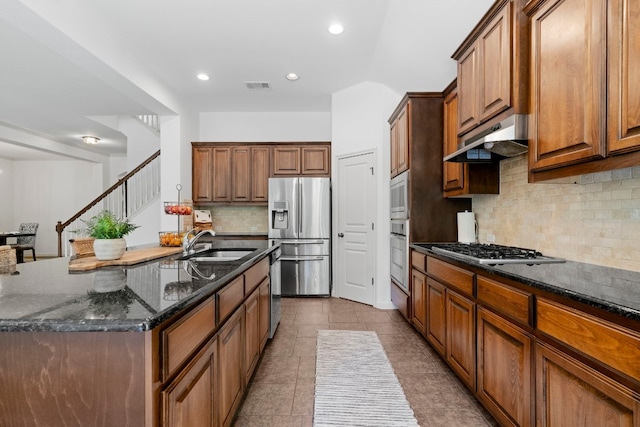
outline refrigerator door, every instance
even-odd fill
[[[328,256],[283,256],[281,258],[281,269],[282,273],[281,288],[282,296],[297,296],[302,295],[307,296],[326,295],[330,295],[330,261]]]
[[[326,256],[330,254],[330,243],[329,239],[295,239],[289,240],[285,239],[281,240],[273,240],[272,246],[276,242],[281,244],[282,256],[306,256],[317,255]]]
[[[299,238],[330,239],[330,228],[331,205],[330,202],[330,178],[299,178],[299,231]]]
[[[299,215],[299,193],[300,187],[298,182],[298,178],[269,178],[269,207],[268,211],[269,217],[269,238],[286,239],[294,239],[299,237],[300,220]]]

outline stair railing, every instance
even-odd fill
[[[119,218],[127,218],[145,206],[152,200],[160,194],[160,149],[151,156],[92,201],[65,222],[57,221],[56,230],[58,237],[58,257],[67,256],[70,250],[69,239],[83,237],[86,227],[85,221],[104,210],[109,210]],[[63,256],[63,240],[65,243]]]

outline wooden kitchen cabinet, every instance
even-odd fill
[[[207,344],[190,362],[172,382],[169,386],[161,392],[162,418],[162,425],[168,427],[189,427],[194,426],[217,427],[218,423],[217,417],[218,413],[215,404],[217,400],[217,364],[218,360],[217,351],[217,337],[213,337]]]
[[[640,165],[640,59],[640,6],[638,2],[623,0],[540,0],[530,2],[524,10],[530,15],[532,36],[532,73],[531,80],[532,108],[530,122],[529,178],[530,182]],[[576,31],[565,31],[572,27]]]
[[[411,283],[412,287],[411,298],[411,303],[412,323],[423,335],[426,333],[427,315],[426,295],[427,289],[426,278],[425,274],[413,268],[411,271]]]
[[[260,353],[260,293],[258,288],[247,298],[244,304],[245,310],[245,360],[244,364],[245,370],[245,385],[248,383],[255,368],[256,368]]]
[[[471,390],[475,390],[476,374],[476,362],[475,357],[476,353],[475,328],[475,303],[471,300],[450,289],[447,289],[445,301],[446,323],[446,360],[459,377]]]
[[[499,166],[498,162],[488,163],[468,163],[444,162],[443,169],[443,188],[445,197],[469,197],[475,194],[499,194]],[[455,80],[444,92],[444,114],[443,157],[448,155],[458,150],[458,94]]]
[[[260,353],[264,350],[268,339],[271,325],[270,323],[271,317],[271,287],[270,278],[266,277],[259,286],[259,324],[260,346]]]
[[[402,108],[390,124],[390,131],[391,149],[390,153],[391,165],[391,178],[409,169],[409,119],[411,107],[411,100],[409,100]]]
[[[313,143],[309,144],[281,145],[274,146],[272,150],[272,167],[271,176],[309,176],[330,177],[330,144],[326,143]]]
[[[446,300],[445,296],[446,290],[445,286],[433,279],[427,277],[426,298],[427,310],[426,339],[443,358],[446,357],[446,333],[447,329],[446,324]]]
[[[564,426],[575,427],[588,426],[640,426],[640,399],[636,393],[586,365],[544,344],[537,343],[535,347],[536,367],[536,425],[541,427]]]
[[[270,153],[268,146],[238,145],[200,145],[193,145],[192,155],[193,197],[194,203],[266,203],[268,196],[268,185]]]
[[[457,130],[458,135],[463,135],[504,111],[512,108],[514,113],[527,113],[528,94],[526,85],[528,81],[528,29],[526,17],[521,10],[527,0],[502,0],[496,2],[452,56],[458,63],[457,79],[459,96]]]
[[[245,358],[244,351],[245,347],[244,324],[245,317],[244,308],[242,307],[228,320],[220,331],[218,335],[219,373],[219,398],[218,407],[220,419],[220,425],[224,427],[230,426],[232,422],[237,408],[242,398],[245,387],[244,374],[244,364]]]
[[[482,307],[477,308],[477,392],[478,398],[495,418],[504,426],[533,426],[533,411],[531,403],[532,395],[532,356],[533,338],[529,333],[503,318]]]

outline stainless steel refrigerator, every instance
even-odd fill
[[[329,295],[331,291],[331,241],[330,178],[316,178],[296,177],[294,178],[269,178],[269,241],[281,243],[281,290],[283,296],[306,296]]]

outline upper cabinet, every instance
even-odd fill
[[[268,192],[269,162],[269,147],[253,145],[235,145],[201,144],[192,146],[192,168],[193,200],[195,204],[218,203],[266,203]]]
[[[521,11],[526,0],[501,0],[496,2],[453,55],[458,64],[458,110],[457,133],[461,136],[479,127],[478,132],[484,130],[482,125],[502,112],[511,109],[510,113],[526,113],[528,100],[527,92],[528,74],[527,68],[528,54],[528,28],[526,16]]]
[[[390,150],[391,166],[391,178],[409,169],[409,120],[411,105],[410,99],[394,116],[390,122],[390,134],[391,146]]]
[[[443,188],[445,197],[468,197],[475,194],[499,194],[499,163],[467,163],[443,162]],[[443,155],[446,156],[456,151],[458,147],[457,127],[458,123],[458,92],[454,81],[444,92],[444,137]]]
[[[311,176],[330,177],[330,143],[312,143],[310,144],[279,145],[273,146],[272,155],[272,167],[271,176]]]
[[[529,156],[530,182],[631,166],[640,164],[640,36],[640,2],[631,0],[530,0],[525,9],[531,20],[532,47],[531,56],[531,80],[532,108],[530,120],[530,148]]]

